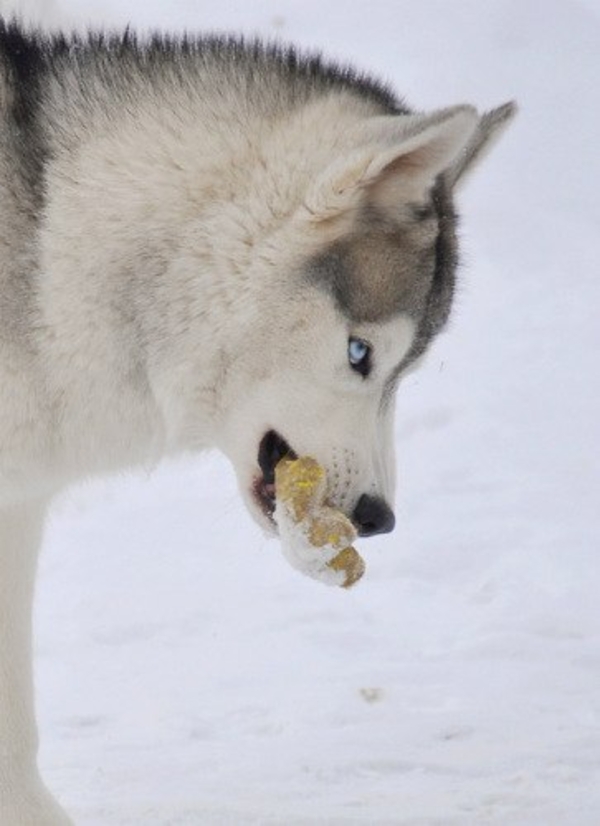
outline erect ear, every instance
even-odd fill
[[[378,116],[368,119],[355,128],[346,144],[349,148],[342,157],[336,158],[313,182],[306,196],[305,205],[313,220],[322,220],[333,217],[366,201],[382,206],[398,207],[403,203],[421,201],[439,173],[456,165],[477,130],[479,117],[475,109],[469,106],[458,106],[425,115]]]
[[[512,101],[486,113],[481,117],[474,132],[464,150],[457,158],[454,163],[445,173],[446,180],[452,187],[463,181],[484,156],[488,153],[517,112],[517,104]]]

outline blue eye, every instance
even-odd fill
[[[351,368],[365,377],[369,374],[371,368],[371,349],[370,345],[361,339],[351,337],[348,341],[348,358]]]

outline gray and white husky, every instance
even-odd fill
[[[328,470],[330,501],[350,516],[363,536],[393,528],[394,449],[392,435],[395,389],[406,371],[413,368],[449,317],[457,260],[453,192],[515,111],[512,103],[482,115],[467,104],[423,114],[408,109],[390,90],[372,79],[289,49],[233,39],[149,39],[140,44],[131,36],[43,37],[0,22],[0,826],[55,826],[71,822],[44,788],[37,771],[31,659],[31,607],[37,556],[48,502],[58,490],[84,476],[155,461],[164,455],[216,446],[231,460],[250,513],[268,530],[274,530],[274,465],[287,452],[313,455]]]

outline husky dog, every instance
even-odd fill
[[[352,518],[362,536],[392,530],[394,478],[392,429],[395,389],[404,373],[413,367],[449,317],[457,260],[453,192],[514,113],[513,103],[482,115],[466,104],[424,114],[413,112],[379,82],[289,49],[234,39],[149,39],[141,44],[131,36],[43,37],[0,22],[0,586],[0,825],[5,826],[57,826],[71,822],[38,779],[31,665],[31,608],[36,562],[47,504],[56,491],[82,477],[155,461],[164,455],[216,446],[231,460],[249,510],[266,529],[274,531],[274,466],[285,453],[310,454],[328,469],[330,501]]]

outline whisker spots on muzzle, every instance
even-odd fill
[[[334,448],[332,453],[330,469],[330,481],[329,496],[335,506],[347,513],[353,508],[354,491],[357,486],[358,470],[355,466],[354,455],[352,451],[347,448]]]

